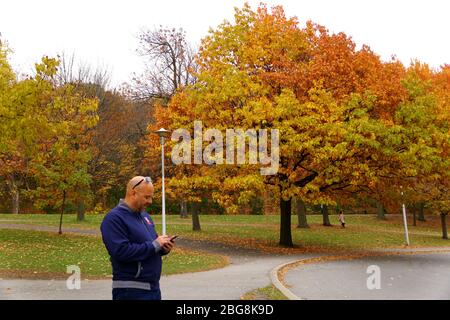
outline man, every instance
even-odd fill
[[[102,238],[110,257],[113,273],[112,294],[114,300],[161,300],[161,294],[159,286],[162,264],[161,256],[169,253],[173,246],[173,240],[167,235],[158,236],[153,221],[144,209],[151,204],[154,190],[150,177],[135,176],[127,184],[125,199],[121,199],[118,205],[105,216],[101,225]]]

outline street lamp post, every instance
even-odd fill
[[[165,208],[165,191],[164,170],[164,146],[165,138],[169,135],[170,131],[163,129],[165,128],[161,128],[158,130],[154,132],[160,137],[160,141],[162,148],[161,152],[162,172],[162,235],[166,235],[166,229]]]
[[[408,231],[407,221],[406,212],[405,203],[404,205],[403,191],[402,186],[400,186],[401,190],[402,202],[402,206],[403,218],[405,233],[406,245],[408,246],[410,245]]]

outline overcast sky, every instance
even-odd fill
[[[128,81],[132,72],[140,73],[142,67],[141,59],[135,52],[138,45],[137,35],[142,28],[152,28],[160,25],[172,27],[182,27],[187,33],[188,40],[194,44],[199,44],[201,38],[206,35],[210,27],[214,28],[225,20],[232,20],[235,6],[242,7],[244,0],[179,0],[167,1],[145,0],[2,0],[0,7],[0,32],[14,52],[9,58],[16,71],[30,74],[34,64],[44,55],[54,56],[63,51],[70,54],[75,53],[76,58],[95,66],[99,65],[110,70],[113,86]],[[263,1],[270,6],[279,4],[283,6],[288,16],[296,16],[303,27],[306,20],[311,20],[327,27],[332,32],[344,32],[353,38],[357,45],[367,44],[385,60],[395,54],[406,66],[414,57],[435,67],[450,62],[450,21],[449,17],[450,1],[446,0],[280,0],[277,1]],[[251,7],[255,8],[260,1],[250,1]]]

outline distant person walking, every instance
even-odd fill
[[[344,214],[342,210],[340,210],[339,213],[338,218],[341,224],[342,228],[345,228],[345,219]]]

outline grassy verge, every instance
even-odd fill
[[[388,216],[388,221],[380,221],[373,215],[346,215],[347,228],[341,229],[334,214],[330,216],[333,227],[322,227],[322,217],[318,215],[308,215],[309,229],[296,229],[296,216],[292,216],[292,235],[293,241],[298,248],[283,250],[287,252],[331,250],[368,249],[382,247],[395,247],[404,245],[404,235],[402,220],[400,215]],[[184,238],[213,241],[269,251],[277,251],[279,238],[279,216],[274,215],[260,216],[242,215],[234,216],[204,215],[200,216],[202,232],[192,232],[191,219],[182,219],[178,216],[170,215],[167,218],[167,229],[169,234],[177,234]],[[424,246],[450,246],[450,241],[441,239],[439,217],[429,216],[427,222],[418,222],[417,226],[411,226],[412,222],[410,221],[409,229],[411,245],[419,247]],[[59,224],[59,215],[18,215],[14,216],[3,214],[0,218],[0,224],[5,222],[52,226],[56,228]],[[76,222],[76,215],[65,215],[62,229],[74,228],[98,230],[104,215],[88,215],[84,222]],[[161,227],[161,215],[153,215],[157,228]]]
[[[82,279],[111,278],[111,270],[109,257],[100,238],[96,236],[85,236],[69,234],[60,235],[48,232],[0,229],[0,277],[7,278],[25,278],[54,279],[67,278],[67,266],[76,265],[80,267]],[[225,266],[229,261],[222,256],[175,248],[171,254],[163,258],[163,275],[179,273],[201,271]]]
[[[282,294],[275,286],[271,285],[265,287],[256,289],[245,294],[241,297],[241,300],[288,300],[287,297]]]

